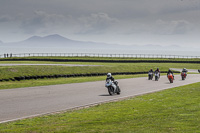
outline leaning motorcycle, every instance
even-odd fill
[[[119,95],[121,91],[118,85],[118,82],[116,81],[113,82],[113,81],[109,79],[107,80],[106,81],[105,86],[108,90],[108,92],[110,95],[114,95],[115,93]]]
[[[153,78],[153,72],[149,72],[148,75],[148,80],[152,80]]]
[[[187,75],[186,76],[186,72],[182,72],[181,74],[182,80],[185,80]]]
[[[170,74],[168,74],[168,78],[171,84],[172,82],[173,84],[173,76],[170,72]]]
[[[160,74],[159,76],[159,72],[155,72],[155,81],[158,81]]]

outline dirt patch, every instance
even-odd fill
[[[14,72],[18,72],[18,70],[16,69],[10,68],[9,71]]]

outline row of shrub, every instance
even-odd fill
[[[95,60],[79,59],[0,59],[0,61],[8,61],[6,60],[13,61],[47,61],[62,62],[99,62],[114,63],[200,63],[200,61],[190,60],[184,60],[182,61],[178,60],[180,61],[176,60]]]
[[[50,78],[48,79],[55,78],[63,78],[78,77],[84,77],[99,76],[106,76],[107,73],[90,73],[88,74],[67,74],[51,75],[44,75],[28,76],[22,76],[6,79],[0,79],[1,83],[3,81],[16,81],[27,80],[36,79],[34,80],[41,79],[45,79],[46,77],[46,79]],[[127,75],[142,74],[146,74],[149,72],[115,72],[111,74],[114,75]],[[164,71],[162,72],[160,73],[168,73]]]

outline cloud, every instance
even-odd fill
[[[117,23],[117,19],[110,17],[108,14],[104,13],[98,13],[94,14],[94,13],[87,16],[83,16],[79,18],[78,19],[79,24],[80,28],[80,31],[76,32],[79,34],[98,34],[107,33],[105,32],[109,30],[108,29],[112,27],[112,25],[113,25]]]
[[[200,1],[198,0],[174,0],[173,2],[171,1],[166,1],[162,3],[164,4],[160,10],[160,11],[162,14],[166,14],[181,13],[186,12],[199,11],[200,5]]]
[[[191,24],[187,21],[183,20],[177,20],[169,21],[157,20],[156,22],[156,26],[154,30],[154,31],[156,34],[167,35],[185,34],[192,30]]]
[[[10,42],[10,38],[16,38],[16,34],[18,36],[18,40],[34,35],[39,35],[60,34],[67,37],[72,37],[75,39],[90,40],[95,41],[108,40],[111,42],[122,42],[129,40],[130,43],[138,42],[151,43],[154,39],[156,43],[159,39],[175,41],[178,41],[177,36],[184,37],[188,39],[193,38],[191,41],[197,40],[197,44],[199,44],[198,36],[200,31],[199,21],[200,21],[200,0],[83,0],[59,0],[0,0],[0,29],[1,38]],[[167,38],[174,38],[172,39],[165,39]],[[147,38],[151,38],[148,41]]]
[[[114,18],[109,17],[109,15],[105,13],[93,13],[89,15],[86,16],[86,15],[78,17],[68,15],[66,16],[59,14],[50,14],[43,11],[35,11],[33,16],[27,19],[23,20],[23,21],[20,27],[25,33],[30,34],[45,32],[50,32],[58,30],[60,30],[64,31],[64,28],[66,31],[64,32],[79,34],[98,34],[105,33],[113,24],[117,22],[118,21]]]
[[[36,33],[45,32],[49,30],[50,29],[55,29],[56,26],[57,28],[60,24],[63,25],[65,20],[66,20],[65,16],[56,14],[49,14],[43,11],[35,11],[34,14],[35,15],[31,17],[22,21],[22,23],[20,27],[24,32],[28,34],[32,34]]]
[[[3,15],[5,16],[0,16],[0,23],[7,22],[11,21],[13,19],[11,17],[6,15],[7,16]]]

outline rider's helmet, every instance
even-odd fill
[[[152,68],[151,71],[153,71]]]
[[[107,78],[110,78],[112,76],[111,73],[108,73],[107,76]]]
[[[170,67],[169,70],[170,71],[171,71]]]
[[[156,69],[159,70],[159,68]]]

